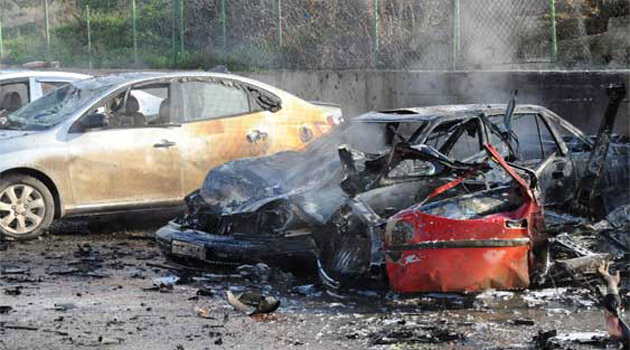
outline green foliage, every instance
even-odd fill
[[[90,9],[96,11],[115,11],[125,5],[126,1],[120,0],[78,0],[76,5],[80,8],[85,8],[89,4]]]

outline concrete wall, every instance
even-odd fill
[[[404,72],[400,71],[390,72],[373,71],[309,72],[278,71],[257,73],[239,73],[282,88],[308,100],[324,101],[341,104],[347,116],[352,117],[367,111],[392,108],[444,104],[469,103],[507,103],[513,89],[519,89],[517,103],[539,104],[554,111],[586,132],[595,133],[603,115],[607,102],[604,86],[611,83],[630,82],[630,71],[591,71],[587,72],[573,71],[441,72]],[[627,97],[619,113],[616,126],[616,132],[630,135],[629,127],[630,105]]]

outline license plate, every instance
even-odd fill
[[[205,259],[205,247],[179,241],[172,241],[172,245],[171,250],[172,254],[187,257],[191,257],[201,259]]]

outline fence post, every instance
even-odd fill
[[[178,10],[179,10],[178,16],[179,20],[179,55],[180,55],[184,53],[184,5],[183,0],[179,0],[179,6]]]
[[[227,36],[226,15],[226,0],[221,0],[221,12],[222,32],[222,44],[223,54],[226,55],[227,53]]]
[[[133,38],[134,58],[134,62],[137,66],[139,62],[138,56],[138,52],[137,33],[137,19],[136,4],[136,0],[132,0],[132,28]]]
[[[375,67],[378,69],[380,66],[380,27],[379,4],[379,0],[373,0],[374,20],[374,29],[375,43],[374,41],[375,47]]]
[[[178,0],[173,0],[172,24],[171,29],[172,39],[171,37],[172,62],[174,69],[177,65],[177,46],[176,42],[177,38],[176,30],[177,6]]]
[[[458,70],[458,59],[460,54],[461,48],[461,5],[460,0],[453,0],[453,40],[452,63],[452,70]]]
[[[551,39],[552,43],[551,52],[552,60],[554,63],[557,59],[557,44],[556,21],[556,1],[554,0],[550,0],[551,22]]]
[[[86,4],[87,33],[88,47],[89,65],[89,67],[90,71],[93,67],[92,60],[92,50],[91,33],[90,12],[89,5]]]
[[[3,39],[2,28],[2,23],[0,18],[0,59],[4,57]]]
[[[45,20],[45,24],[46,46],[46,56],[47,60],[50,60],[51,50],[50,29],[49,19],[49,15],[48,0],[44,0]]]
[[[278,47],[282,47],[283,41],[283,36],[281,19],[282,13],[282,0],[276,0],[276,34]]]

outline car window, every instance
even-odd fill
[[[437,149],[440,150],[444,145],[452,133],[453,131],[453,127],[460,123],[462,120],[450,121],[442,123],[435,127],[431,132],[424,143]]]
[[[43,82],[43,81],[38,83],[40,84],[42,90],[42,94],[45,95],[63,86],[68,84],[68,82],[66,81],[47,81]]]
[[[17,110],[29,102],[29,86],[28,82],[24,81],[25,82],[15,82],[0,84],[0,109],[4,110],[11,113]]]
[[[551,119],[550,122],[558,133],[568,148],[571,153],[578,153],[591,152],[592,149],[590,144],[589,144],[580,137],[574,133],[569,130],[559,122],[555,120]]]
[[[549,156],[554,152],[559,152],[558,146],[549,129],[539,115],[535,114],[515,114],[512,119],[512,132],[516,135],[518,142],[518,147],[517,151],[522,161],[533,160],[542,160]]]
[[[171,117],[170,94],[170,84],[167,83],[163,84],[155,84],[133,87],[127,99],[127,104],[125,110],[128,118],[132,118],[134,126],[154,125],[161,124],[167,124],[173,121]]]
[[[238,85],[218,82],[200,81],[186,81],[181,84],[181,90],[183,105],[183,110],[185,121],[193,121],[219,118],[249,113],[253,111],[252,105],[249,94]]]
[[[128,91],[121,91],[99,103],[87,114],[96,113],[105,114],[107,118],[108,124],[107,128],[132,128],[145,126],[171,123],[170,92],[170,83],[159,83],[157,84],[147,84],[138,86],[134,86]]]
[[[481,152],[481,142],[479,130],[479,123],[476,118],[470,119],[445,122],[439,125],[432,131],[427,140],[426,144],[432,146],[441,152],[450,157],[457,160],[462,160]]]

